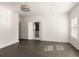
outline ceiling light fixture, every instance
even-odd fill
[[[30,6],[27,4],[22,4],[20,8],[21,10],[25,12],[29,12],[30,10]]]

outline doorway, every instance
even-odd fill
[[[33,22],[28,22],[28,39],[31,40],[41,40],[42,36],[41,35],[41,25],[39,21],[31,21]]]
[[[40,36],[40,22],[34,22],[33,27],[34,25],[34,30],[33,28],[34,32],[34,38],[35,40],[39,40]]]

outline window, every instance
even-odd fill
[[[72,19],[71,22],[71,36],[76,39],[78,38],[78,21],[77,17],[76,17]]]
[[[77,24],[78,20],[76,16],[73,20],[72,18],[71,24],[73,25],[70,26],[74,27],[77,27],[78,22]]]

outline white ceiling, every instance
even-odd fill
[[[37,16],[37,14],[41,15],[46,14],[56,14],[65,13],[69,12],[72,8],[73,6],[77,4],[76,2],[72,3],[74,2],[28,2],[27,1],[28,5],[32,6],[30,7],[31,11],[29,12],[24,12],[20,10],[20,5],[24,2],[9,2],[5,3],[7,2],[3,3],[1,1],[0,6],[2,6],[6,7],[14,11],[16,11],[23,15],[27,15],[30,14],[31,15],[36,14]]]

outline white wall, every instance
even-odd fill
[[[34,38],[34,32],[33,29],[34,31],[33,26],[34,25],[33,22],[28,22],[28,38],[29,40],[33,40]]]
[[[20,20],[19,27],[19,38],[22,39],[28,39],[28,22],[26,18],[26,16],[20,15],[19,16]]]
[[[19,21],[18,14],[8,9],[7,8],[7,7],[0,6],[0,48],[3,48],[12,44],[19,42],[18,37],[18,33],[19,35],[18,30],[18,23]]]
[[[40,21],[42,24],[41,23],[42,27],[41,30],[42,28],[42,40],[46,41],[50,41],[63,42],[69,42],[69,21],[67,12],[68,12],[70,8],[71,10],[72,4],[73,3],[69,4],[71,3],[41,3],[37,2],[39,3],[31,3],[31,11],[27,12],[26,12],[20,16],[23,16],[21,17],[21,21],[20,24],[21,22],[20,31],[20,36],[21,34],[20,38],[24,39],[28,39],[27,35],[28,37],[28,28],[27,25],[28,27],[28,22],[36,21]]]
[[[47,41],[51,41],[62,42],[68,42],[69,38],[69,34],[68,23],[67,15],[63,14],[63,15],[58,14],[60,15],[57,15],[49,16],[45,17],[44,21],[42,18],[43,21],[42,26],[42,39]]]
[[[27,26],[27,22],[31,22],[31,21],[40,21],[42,23],[42,40],[44,40],[44,41],[69,42],[69,27],[68,26],[69,24],[68,24],[68,19],[67,19],[68,17],[67,17],[67,14],[56,14],[56,15],[42,15],[42,16],[39,16],[39,13],[38,16],[37,15],[33,15],[31,16],[31,15],[27,15],[27,16],[25,16],[25,19],[23,18],[21,20],[23,20],[24,19],[24,21],[26,21],[26,22],[23,23],[24,24],[25,23],[25,26]],[[25,34],[25,33],[28,33],[26,31],[27,28],[20,28],[23,29],[25,31],[21,32],[21,34]],[[27,39],[28,38],[22,37],[23,39]],[[26,20],[27,20],[27,21]],[[25,30],[24,29],[25,29]],[[26,35],[25,35],[26,36]]]

